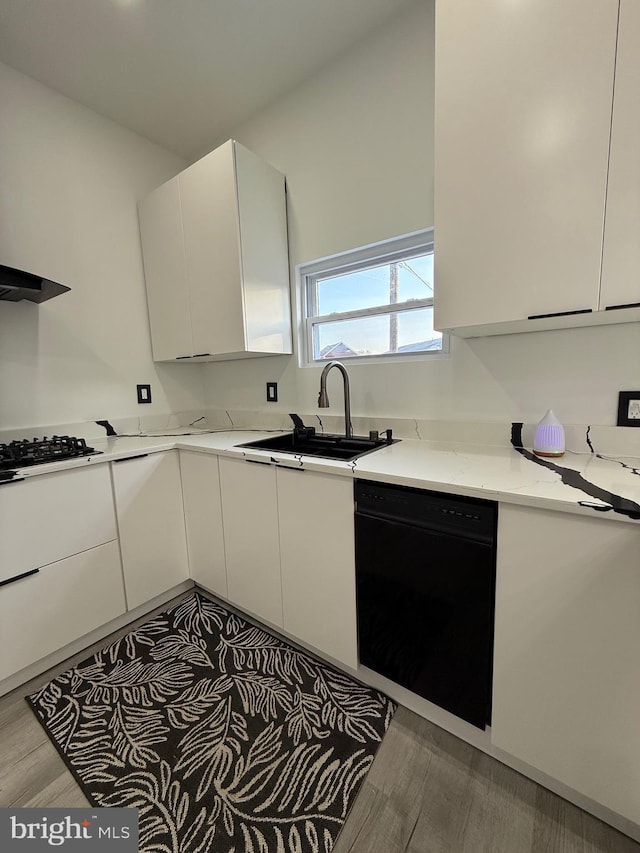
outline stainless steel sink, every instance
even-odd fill
[[[238,447],[277,451],[283,453],[298,454],[345,461],[350,461],[385,446],[395,443],[397,439],[382,437],[377,438],[326,434],[299,435],[294,431],[284,435],[280,435],[238,445]]]

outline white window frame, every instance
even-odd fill
[[[324,315],[317,315],[315,303],[315,283],[317,279],[355,271],[376,265],[401,261],[421,253],[434,252],[433,227],[402,236],[298,265],[296,269],[296,287],[298,299],[299,338],[298,342],[299,364],[303,367],[316,367],[327,363],[327,359],[313,359],[313,326],[317,325],[318,317],[322,317],[331,322],[390,313],[390,305],[385,305]],[[411,353],[406,352],[353,356],[344,359],[346,364],[390,363],[437,359],[449,354],[450,343],[449,334],[442,333],[442,349]],[[423,299],[415,299],[393,304],[392,310],[397,313],[433,306],[433,296]]]

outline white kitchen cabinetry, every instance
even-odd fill
[[[33,574],[0,588],[0,681],[15,673],[121,615],[126,611],[117,540],[90,549],[41,568]]]
[[[295,469],[277,468],[277,482],[284,628],[287,632],[354,669],[358,667],[355,586],[353,480],[349,478]]]
[[[602,307],[640,305],[640,243],[638,236],[640,229],[640,159],[637,154],[640,147],[640,117],[637,94],[640,89],[640,4],[635,0],[621,0],[620,19],[615,78],[615,87],[610,159],[605,221],[601,300]]]
[[[226,598],[228,594],[222,521],[222,513],[218,459],[215,455],[184,451],[180,451],[180,465],[190,573],[192,579],[213,593]]]
[[[352,667],[357,668],[355,589],[353,483],[351,479],[284,466],[222,457],[219,461],[229,600],[248,612],[284,629],[288,634]]]
[[[46,474],[0,485],[0,652],[0,681],[126,612],[112,493],[108,464],[90,464],[86,467]],[[34,518],[37,520],[37,536],[33,535]]]
[[[138,206],[154,361],[189,359],[205,361],[287,353],[292,352],[284,176],[235,141],[230,140],[148,195]]]
[[[188,579],[189,575],[180,473],[177,451],[168,451],[111,462],[116,509],[128,610],[133,609]]]
[[[447,0],[436,5],[435,232],[435,326],[465,336],[622,321],[621,313],[599,311],[600,272],[616,47],[618,0],[541,0],[535,3],[505,3],[501,0]],[[547,314],[562,315],[535,320],[527,318]]]
[[[108,465],[103,464],[93,465],[89,463],[87,467],[46,474],[0,485],[0,582],[27,571],[44,566],[96,546],[116,539],[117,535]],[[37,536],[32,532],[37,525]]]
[[[139,204],[139,219],[143,256],[153,356],[155,361],[171,360],[181,356],[190,356],[193,352],[189,295],[186,275],[178,177],[176,177],[158,188]]]
[[[228,599],[242,609],[273,625],[282,627],[282,602],[275,468],[269,464],[254,463],[244,460],[221,457],[219,462],[228,591]]]
[[[640,526],[633,524],[501,504],[498,541],[492,744],[634,822],[640,824],[640,740],[638,736],[640,705],[640,562]]]

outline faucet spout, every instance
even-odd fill
[[[349,378],[346,369],[342,363],[334,360],[329,362],[324,368],[321,375],[320,384],[320,390],[318,400],[318,408],[329,408],[329,401],[326,387],[326,383],[328,374],[333,367],[337,367],[342,374],[344,387],[344,406],[345,428],[345,437],[350,438],[353,434],[350,413],[350,395]]]

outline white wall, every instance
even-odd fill
[[[433,0],[418,0],[391,25],[231,134],[287,175],[291,266],[433,225]],[[389,365],[350,366],[353,414],[365,416],[537,421],[550,406],[567,423],[615,424],[618,391],[640,387],[640,326],[629,325],[516,335],[467,341],[453,339],[450,358]],[[215,407],[276,411],[315,410],[320,369],[298,368],[295,355],[205,366],[206,402]],[[266,380],[279,381],[280,403],[264,404]],[[337,376],[332,395],[333,410],[339,410],[342,397]]]
[[[152,363],[136,205],[140,197],[185,167],[183,160],[6,66],[0,64],[0,263],[41,274],[72,287],[70,292],[41,304],[0,302],[0,428],[24,427],[194,409],[202,403],[202,376],[200,366],[157,366]],[[135,384],[151,382],[154,403],[138,407]]]
[[[320,370],[298,368],[295,355],[204,365],[154,365],[151,356],[135,201],[185,166],[179,158],[7,67],[0,64],[0,263],[32,269],[72,287],[71,292],[40,305],[0,302],[0,429],[195,409],[204,402],[217,408],[314,411]],[[418,0],[391,24],[293,92],[230,134],[288,175],[291,265],[429,226],[433,220],[433,0]],[[353,415],[535,421],[551,406],[564,422],[614,424],[618,390],[633,390],[640,386],[640,324],[453,341],[451,357],[434,361],[350,367]],[[151,382],[155,399],[151,406],[136,405],[135,383]],[[280,403],[264,404],[266,380],[279,381]],[[340,409],[339,377],[331,377],[330,390],[334,411]]]

